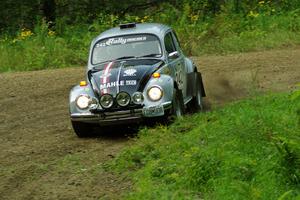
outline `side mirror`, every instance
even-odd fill
[[[170,53],[168,56],[169,59],[175,59],[179,57],[179,55],[178,51],[177,51]]]

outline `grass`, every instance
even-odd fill
[[[220,199],[224,200],[241,199],[300,199],[300,103],[299,98],[291,98],[289,94],[274,94],[236,102],[208,113],[196,114],[177,121],[170,126],[159,126],[155,128],[145,128],[139,133],[139,137],[133,145],[124,150],[110,166],[113,170],[131,178],[134,185],[133,190],[127,195],[127,199]]]
[[[187,25],[181,27],[177,25],[174,27],[177,31],[182,42],[185,52],[190,55],[219,54],[226,54],[244,52],[257,51],[292,46],[296,46],[300,44],[300,37],[299,33],[300,29],[300,16],[291,14],[291,13],[284,15],[274,15],[270,16],[261,14],[256,17],[229,16],[222,14],[216,17],[213,22]]]
[[[13,71],[25,71],[67,67],[86,64],[88,51],[87,48],[91,39],[87,34],[84,35],[88,38],[84,40],[79,39],[83,37],[79,32],[75,35],[67,35],[63,37],[55,35],[56,34],[48,29],[44,23],[33,32],[29,30],[22,30],[15,39],[7,38],[0,40],[0,72]],[[70,28],[69,32],[72,32],[71,26]]]

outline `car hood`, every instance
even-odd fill
[[[94,91],[100,96],[104,94],[110,94],[115,97],[118,93],[122,91],[126,92],[131,95],[137,91],[143,92],[145,86],[153,73],[159,69],[165,63],[161,60],[151,59],[135,59],[131,60],[114,61],[110,62],[97,66],[97,70],[91,72],[90,76],[90,80],[92,84]]]

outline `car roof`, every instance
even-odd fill
[[[122,29],[119,27],[112,28],[108,30],[103,32],[98,36],[94,39],[94,42],[106,38],[118,36],[132,34],[142,34],[144,33],[153,34],[161,38],[163,37],[165,32],[170,29],[172,29],[170,27],[163,24],[153,23],[137,23],[135,27],[131,28],[126,28]]]

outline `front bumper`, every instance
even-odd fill
[[[126,123],[138,123],[142,121],[146,118],[143,113],[143,108],[138,108],[140,109],[122,110],[123,111],[105,112],[105,111],[98,113],[74,113],[70,116],[72,121],[79,121],[89,123],[97,123],[101,125],[119,124]],[[172,102],[166,102],[160,105],[164,106],[163,107],[165,111],[169,110],[172,106]]]

